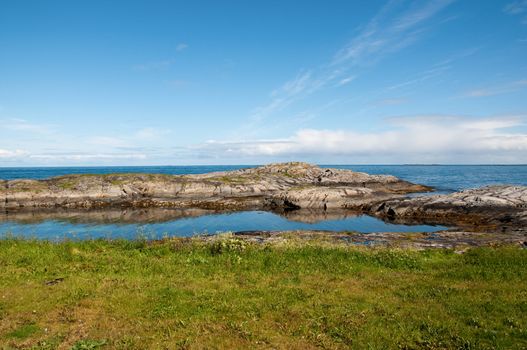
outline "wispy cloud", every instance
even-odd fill
[[[245,129],[249,130],[255,128],[255,124],[283,110],[298,100],[302,99],[326,87],[337,87],[349,84],[359,75],[360,67],[364,65],[369,66],[379,61],[388,54],[401,50],[419,40],[426,31],[426,24],[455,0],[432,0],[415,2],[407,8],[401,8],[404,1],[391,0],[379,12],[351,41],[334,54],[329,61],[317,68],[305,70],[273,92],[269,103],[255,109],[251,115]]]
[[[431,68],[419,73],[407,80],[387,87],[387,90],[392,90],[404,88],[425,82],[432,79],[437,78],[441,76],[451,68],[450,65],[441,64]]]
[[[13,132],[35,133],[38,134],[50,134],[55,130],[55,126],[50,124],[44,124],[32,122],[24,119],[16,118],[8,118],[6,119],[0,119],[0,130],[7,130]]]
[[[518,0],[508,4],[504,7],[503,11],[507,14],[515,16],[522,16],[522,22],[523,24],[527,24],[527,15],[526,17],[527,9],[527,0]]]
[[[318,85],[313,82],[312,77],[312,71],[300,72],[294,79],[288,81],[278,88],[272,91],[270,95],[272,99],[270,103],[264,106],[255,108],[250,118],[250,123],[256,123],[261,121],[271,114],[282,110],[305,94],[309,94],[318,88]]]
[[[527,0],[520,0],[509,3],[505,6],[503,10],[506,13],[512,15],[516,15],[521,14],[525,12],[527,12]]]
[[[294,79],[288,81],[282,86],[278,89],[274,90],[271,94],[272,97],[283,96],[294,96],[299,94],[303,92],[308,88],[312,88],[312,71],[308,71],[297,75]]]
[[[150,61],[148,62],[133,65],[131,69],[138,71],[147,71],[164,70],[168,69],[176,63],[176,59],[174,57],[170,58]],[[178,53],[182,52],[188,49],[189,45],[185,43],[180,43],[175,47],[175,51]]]
[[[466,92],[463,96],[468,97],[476,98],[481,97],[485,97],[498,95],[510,93],[515,92],[527,88],[527,79],[523,80],[520,80],[493,86],[486,87],[472,90]]]
[[[341,86],[346,85],[350,83],[356,79],[356,76],[353,75],[342,79],[338,82],[337,86]]]
[[[394,156],[399,159],[410,156],[423,158],[428,156],[447,157],[454,161],[457,154],[468,154],[498,158],[515,154],[517,161],[527,161],[527,134],[515,131],[519,126],[525,126],[525,116],[482,118],[470,118],[458,116],[416,116],[418,117],[393,118],[387,121],[393,125],[392,130],[379,132],[361,132],[350,130],[330,130],[302,129],[286,139],[254,140],[231,142],[210,141],[200,146],[201,150],[222,157],[267,157],[340,156],[345,157],[368,156],[370,161],[376,157]]]
[[[185,50],[189,47],[188,44],[184,43],[179,43],[176,47],[176,51],[180,52]]]
[[[388,53],[400,50],[411,44],[417,40],[423,32],[424,28],[421,25],[425,23],[450,4],[455,0],[433,0],[427,1],[417,2],[400,16],[392,17],[393,10],[398,10],[403,2],[399,1],[389,1],[373,19],[368,24],[364,30],[352,40],[334,56],[333,64],[340,64],[349,62],[357,64],[366,62],[371,64],[371,59],[378,60],[383,56]]]

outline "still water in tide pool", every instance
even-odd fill
[[[340,231],[353,231],[365,233],[378,232],[434,232],[445,228],[440,226],[420,225],[399,225],[386,223],[381,220],[365,215],[355,216],[340,215],[335,218],[327,218],[319,221],[303,222],[281,216],[277,214],[261,211],[246,211],[224,214],[207,214],[194,217],[187,217],[165,220],[164,219],[133,222],[134,220],[123,222],[116,220],[101,220],[91,217],[87,218],[80,214],[74,217],[62,218],[48,218],[33,220],[25,218],[5,221],[0,222],[0,234],[21,237],[52,240],[75,239],[114,238],[134,239],[140,237],[150,239],[158,239],[167,236],[176,236],[185,237],[207,233],[250,231],[259,230],[265,231],[286,230],[317,230]]]

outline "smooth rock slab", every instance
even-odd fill
[[[527,186],[513,186],[499,185],[467,190],[446,195],[437,195],[408,198],[401,198],[378,203],[368,209],[370,214],[380,217],[389,218],[396,221],[412,219],[432,223],[465,226],[489,230],[512,231],[527,231]]]
[[[344,208],[353,198],[368,202],[388,197],[394,198],[407,193],[429,191],[429,187],[409,183],[392,176],[372,175],[345,170],[333,169],[324,169],[312,164],[296,163],[273,164],[255,168],[205,174],[176,176],[151,174],[72,175],[53,178],[46,180],[21,180],[3,181],[0,194],[4,200],[0,202],[0,207],[8,209],[41,208],[98,208],[115,206],[197,208],[236,210],[286,205],[304,208]]]

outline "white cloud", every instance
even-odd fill
[[[4,149],[0,149],[0,159],[11,158],[16,158],[23,157],[28,155],[28,152],[23,150],[12,150],[14,151]]]
[[[131,148],[107,147],[90,151],[74,150],[69,152],[51,151],[32,151],[0,149],[0,162],[26,164],[159,164],[181,159],[214,161],[220,163],[248,163],[294,159],[323,162],[330,159],[348,163],[355,162],[364,162],[368,163],[385,162],[401,163],[412,162],[424,163],[429,162],[462,163],[478,162],[487,163],[527,163],[527,115],[484,118],[439,115],[401,117],[386,119],[383,125],[388,128],[368,132],[351,129],[300,129],[288,137],[273,139],[248,139],[240,141],[219,141],[215,140],[177,150],[170,147],[149,148],[140,146],[137,142]],[[158,139],[156,128],[145,128],[132,135],[137,141],[139,137]]]
[[[393,156],[402,159],[406,156],[419,157],[428,159],[430,155],[451,158],[454,162],[457,154],[472,154],[494,156],[494,158],[501,156],[516,156],[518,161],[527,161],[527,133],[514,132],[510,129],[525,125],[525,117],[502,117],[477,119],[455,116],[423,116],[419,117],[393,118],[388,121],[394,128],[389,131],[369,132],[359,132],[351,130],[327,130],[307,129],[299,130],[289,138],[273,140],[253,140],[238,142],[228,142],[212,141],[200,146],[199,150],[209,152],[219,157],[267,157],[271,156],[288,157],[311,157],[340,156],[345,157],[368,156],[371,163],[377,157]]]
[[[346,85],[350,83],[356,79],[356,76],[352,76],[354,75],[341,79],[337,85],[337,86],[341,86]]]
[[[483,97],[499,95],[518,91],[527,88],[527,79],[523,80],[520,80],[489,87],[481,88],[469,91],[464,94],[465,97]]]

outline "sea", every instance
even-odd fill
[[[387,222],[364,215],[336,215],[319,218],[314,215],[310,218],[309,213],[296,217],[260,211],[249,211],[229,213],[205,213],[185,217],[169,211],[161,213],[157,211],[151,215],[143,211],[135,213],[128,210],[118,214],[93,213],[87,214],[82,212],[26,216],[4,213],[0,218],[0,237],[19,237],[52,240],[76,239],[115,238],[134,239],[138,238],[157,239],[169,236],[191,236],[201,234],[215,234],[220,232],[298,230],[352,231],[367,234],[373,232],[432,232],[445,229],[445,227],[430,225],[404,225]],[[392,175],[408,181],[433,187],[436,193],[449,193],[461,190],[489,185],[506,184],[527,186],[527,165],[320,165],[324,167],[345,169],[372,174],[381,174]],[[181,175],[233,170],[256,166],[252,165],[223,165],[219,166],[152,166],[64,167],[12,167],[0,168],[0,179],[8,180],[17,179],[45,179],[57,176],[73,174],[148,173]]]

